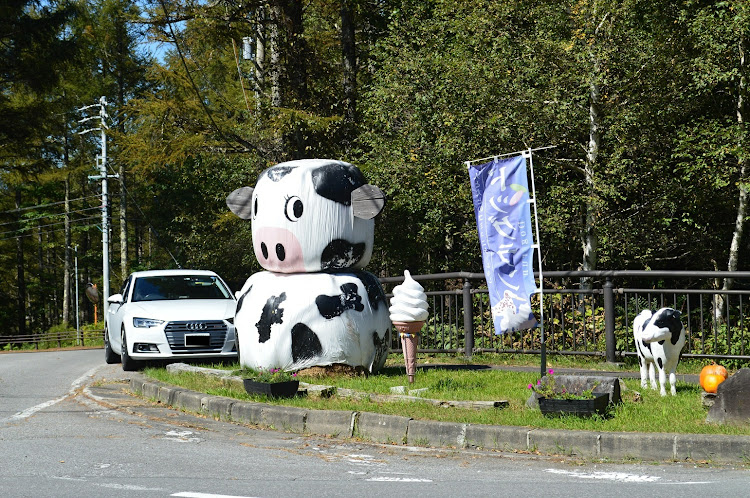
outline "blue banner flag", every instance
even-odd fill
[[[536,292],[533,268],[533,237],[529,201],[526,160],[523,155],[505,159],[496,159],[488,163],[469,166],[469,172],[484,269],[489,292],[492,313],[496,335],[536,327],[537,321],[531,309],[530,295]]]

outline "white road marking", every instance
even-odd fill
[[[187,498],[254,498],[252,497],[241,496],[231,495],[225,495],[205,493],[189,492],[181,492],[170,495],[171,496]]]
[[[91,377],[100,366],[96,366],[88,371],[80,377],[74,380],[69,391],[63,396],[59,398],[47,401],[26,409],[11,416],[8,420],[20,420],[31,416],[39,411],[54,405],[65,399],[73,394],[87,378]]]
[[[546,472],[557,474],[566,475],[583,479],[594,479],[609,480],[621,482],[655,482],[661,479],[660,477],[654,476],[630,474],[621,472],[606,472],[596,471],[592,472],[570,471],[555,469],[545,469]]]
[[[50,476],[51,479],[56,479],[74,481],[86,481],[86,479],[82,478],[76,478],[69,476]]]
[[[163,488],[153,488],[136,485],[126,485],[114,483],[93,483],[97,486],[110,489],[116,489],[132,491],[163,491]]]
[[[172,430],[165,433],[164,439],[180,442],[199,442],[202,440],[197,437],[187,437],[194,433],[190,431],[178,431]]]
[[[390,477],[374,477],[365,480],[371,482],[413,482],[417,483],[434,482],[430,479],[412,478]]]

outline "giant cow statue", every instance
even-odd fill
[[[279,164],[261,172],[255,187],[241,187],[227,196],[227,206],[240,218],[251,220],[254,252],[261,266],[267,270],[250,276],[239,292],[235,323],[241,365],[256,369],[279,368],[290,371],[316,366],[343,364],[365,368],[373,373],[383,367],[388,350],[386,336],[391,324],[384,293],[377,277],[362,270],[371,258],[374,234],[374,217],[383,209],[385,197],[379,188],[367,183],[359,169],[345,162],[330,160],[299,160]]]

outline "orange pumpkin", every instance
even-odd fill
[[[721,375],[713,374],[707,374],[703,380],[703,388],[706,392],[711,393],[716,393],[719,385],[727,379]]]
[[[699,382],[701,386],[706,390],[704,383],[707,375],[717,375],[721,377],[725,380],[728,376],[728,373],[725,367],[722,366],[715,363],[706,366],[701,370],[700,375]]]

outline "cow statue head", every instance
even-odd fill
[[[385,196],[377,186],[367,184],[360,170],[349,163],[333,160],[308,159],[280,163],[261,172],[255,187],[242,187],[231,193],[226,200],[228,208],[240,218],[251,220],[254,252],[261,266],[267,270],[280,273],[300,273],[363,268],[371,258],[374,235],[374,218],[384,208]]]

